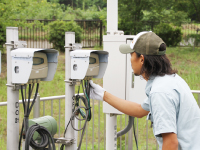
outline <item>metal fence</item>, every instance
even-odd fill
[[[173,25],[173,23],[171,22],[165,22],[166,24],[170,24],[174,27],[179,27],[181,28],[182,36],[182,40],[178,46],[195,46],[199,47],[200,45],[200,22],[183,22],[178,26]],[[132,34],[137,34],[138,32],[145,31],[154,31],[156,26],[156,25],[160,24],[160,22],[152,21],[143,21],[139,22],[140,26],[134,28],[135,33]]]
[[[106,132],[106,117],[104,113],[103,115],[102,108],[102,102],[94,100],[91,100],[92,105],[92,112],[93,116],[90,122],[88,122],[85,135],[84,136],[83,144],[81,149],[89,149],[96,150],[105,149],[106,145],[106,136],[105,138]],[[58,133],[54,136],[57,137],[63,137],[62,133],[63,133],[65,128],[64,117],[65,119],[64,113],[64,103],[65,95],[40,98],[39,94],[38,96],[33,110],[33,118],[36,118],[40,116],[50,115],[54,117],[57,121],[58,125]],[[149,150],[154,149],[158,150],[158,146],[156,141],[154,137],[153,136],[152,128],[150,128],[150,126],[149,122],[145,120],[145,116],[142,121],[142,119],[137,119],[135,124],[136,128],[136,135],[140,149],[145,150],[143,149]],[[131,130],[130,132],[125,135],[118,138],[118,144],[117,149],[122,150],[131,150],[127,148],[129,143],[133,146],[132,150],[136,150],[136,147],[133,136],[133,131]],[[118,124],[118,130],[121,130],[127,125],[128,121],[128,116],[126,115],[120,115],[117,120]],[[190,91],[194,94],[198,94],[197,102],[200,107],[200,91],[194,90]],[[2,102],[1,101],[0,106],[7,106],[7,102]],[[58,107],[58,112],[53,110]],[[80,139],[80,134],[78,134],[78,139]],[[60,146],[61,145],[57,145],[58,150]],[[22,102],[20,99],[19,103],[21,104]],[[79,128],[81,125],[81,123],[79,123]]]
[[[19,39],[22,40],[27,41],[27,47],[30,48],[52,48],[53,44],[49,42],[48,37],[49,39],[49,28],[47,28],[48,24],[56,20],[47,20],[37,19],[39,20],[32,19],[28,19],[26,20],[27,24],[25,26],[21,27],[19,27]],[[84,49],[85,48],[91,48],[97,46],[102,46],[103,42],[103,36],[106,32],[105,30],[105,26],[101,20],[74,20],[83,30],[82,35],[82,39],[81,43]],[[197,23],[191,22],[182,22],[180,27],[183,34],[183,37],[181,42],[180,42],[179,46],[200,46],[200,23],[196,22]],[[138,32],[145,31],[149,30],[154,31],[156,25],[157,25],[161,22],[151,21],[144,21],[140,22],[137,22],[141,24],[142,25],[138,27],[134,27],[134,31],[137,33],[131,33],[133,34],[137,34]],[[36,26],[37,22],[39,22],[41,26]],[[65,21],[71,21],[69,20],[62,20]]]
[[[52,48],[54,44],[50,43],[49,42],[49,31],[48,24],[56,20],[41,20],[43,19],[36,20],[32,19],[28,19],[26,20],[27,24],[24,26],[19,27],[19,40],[27,41],[27,47],[30,48]],[[103,35],[105,32],[105,27],[102,22],[101,20],[74,20],[83,30],[82,34],[82,38],[81,43],[83,47],[84,48],[88,48],[96,46],[102,46]],[[62,20],[65,21],[71,21],[69,20]],[[38,21],[39,23],[39,25],[35,25],[37,24]],[[18,21],[18,19],[15,20]]]

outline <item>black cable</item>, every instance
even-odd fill
[[[135,118],[134,116],[133,125],[133,129],[135,141],[137,150],[138,150],[138,145],[137,138],[135,132],[135,124],[134,120],[135,122]]]
[[[22,127],[20,135],[19,144],[18,149],[20,150],[22,137],[24,125],[24,121],[22,124]]]
[[[23,93],[23,86],[21,84],[21,93],[23,106],[24,114],[25,112],[25,105]]]
[[[87,98],[88,104],[88,108],[92,108],[90,106],[90,87],[89,80],[86,80],[85,83],[85,91],[83,87],[83,89],[86,100]],[[90,121],[92,117],[91,109],[89,109],[89,113],[88,116],[89,114],[88,119],[87,121]]]
[[[27,136],[26,133],[29,127],[28,123],[29,117],[30,114],[33,106],[36,100],[38,92],[39,87],[39,83],[37,83],[36,90],[31,106],[30,105],[30,100],[31,96],[34,86],[34,84],[31,88],[31,84],[29,84],[28,99],[28,104],[26,104],[27,100],[26,102],[26,84],[25,87],[25,98],[24,95],[23,90],[23,86],[21,86],[21,91],[22,99],[24,110],[24,117],[21,131],[20,136],[19,142],[19,146],[18,149],[20,150],[21,143],[22,137],[24,135],[23,139],[24,138],[28,137]]]
[[[31,105],[30,110],[28,115],[30,115],[30,113],[34,104],[36,100],[39,88],[39,83],[37,83],[37,85],[35,95],[33,101]]]
[[[54,140],[51,135],[49,131],[44,127],[37,124],[35,124],[28,128],[25,144],[25,150],[29,150],[29,145],[34,149],[43,149],[47,146],[48,146],[48,150],[56,150]],[[37,131],[41,138],[41,139],[40,143],[36,143],[33,139],[33,136],[36,131]]]
[[[30,94],[32,90],[31,89],[31,84],[29,84],[29,90],[28,99],[27,112],[29,112],[29,108],[30,102],[31,94]]]
[[[90,101],[88,96],[89,96],[90,89],[88,88],[90,88],[89,81],[84,81],[86,82],[81,81],[81,83],[85,97],[79,95],[79,88],[78,90],[78,94],[72,98],[75,100],[75,104],[74,106],[72,115],[65,129],[64,134],[64,138],[67,131],[67,129],[70,123],[71,123],[72,128],[77,131],[81,131],[82,130],[81,138],[79,144],[78,149],[76,150],[80,150],[82,142],[83,137],[85,132],[87,121],[90,121],[91,119],[91,112]],[[85,122],[82,128],[78,129],[75,128],[72,122],[72,121],[74,117],[80,121],[86,120],[85,121]],[[77,116],[77,112],[79,112],[83,118],[83,119],[78,118]],[[79,106],[79,102],[80,100],[82,101],[85,106],[86,107],[82,106]],[[64,150],[65,145],[63,143],[60,148],[60,150]],[[85,109],[86,114],[83,114],[82,108],[83,109]]]

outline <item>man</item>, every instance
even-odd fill
[[[171,64],[169,60],[165,54],[166,50],[166,46],[163,40],[153,32],[142,32],[137,34],[133,41],[130,45],[120,45],[120,52],[124,54],[130,53],[131,57],[131,64],[135,75],[139,75],[143,77],[147,82],[145,90],[147,97],[142,105],[132,102],[124,100],[114,96],[98,85],[97,85],[90,81],[91,87],[90,93],[91,98],[98,100],[103,100],[111,105],[120,111],[128,115],[140,118],[146,116],[153,124],[153,131],[159,145],[160,150],[196,150],[200,149],[200,111],[195,99],[194,98],[187,83],[178,75],[177,76],[176,71],[171,68]]]

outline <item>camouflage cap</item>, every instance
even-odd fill
[[[166,51],[167,50],[161,51],[159,51],[159,48],[161,44],[165,43],[160,37],[153,32],[150,32],[144,31],[142,32],[141,32],[136,35],[131,43],[132,44],[124,44],[120,45],[119,49],[121,53],[125,54],[135,52],[146,55],[164,55]]]

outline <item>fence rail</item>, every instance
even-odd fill
[[[84,149],[89,149],[87,148],[94,150],[98,149],[99,150],[103,148],[104,150],[105,148],[106,142],[106,136],[105,138],[106,132],[106,125],[105,127],[106,121],[106,117],[104,113],[103,118],[102,120],[101,117],[102,109],[101,111],[102,102],[94,100],[91,101],[92,105],[92,114],[93,114],[91,122],[92,122],[92,126],[90,122],[86,128],[86,132],[84,138],[85,145]],[[58,126],[58,133],[55,137],[61,137],[61,125],[61,120],[64,120],[64,115],[61,115],[61,110],[62,112],[61,105],[61,100],[65,100],[65,95],[46,97],[41,98],[38,94],[34,107],[33,112],[33,118],[41,117],[40,116],[41,113],[40,110],[41,103],[43,103],[43,109],[42,107],[44,117],[46,114],[45,110],[47,109],[45,103],[46,102],[50,101],[51,105],[50,107],[51,111],[51,116],[53,116],[57,113]],[[145,146],[144,143],[141,148],[141,149],[145,149],[147,150],[152,148],[153,147],[152,143],[149,143],[149,131],[152,130],[149,126],[148,121],[145,122],[146,129],[144,131],[146,135],[146,139],[141,139],[139,136],[139,129],[140,123],[139,119],[136,119],[136,136],[140,146],[140,139],[142,142],[142,140],[146,142]],[[123,150],[130,150],[128,145],[129,144],[133,145],[133,149],[134,149],[133,138],[133,131],[131,130],[126,134],[124,138],[120,137],[118,141],[118,149]],[[129,116],[125,115],[125,122],[122,115],[121,114],[119,118],[118,116],[118,129],[121,130],[123,129],[122,123],[124,123],[124,127],[127,125],[128,117]],[[190,91],[194,94],[198,94],[198,104],[200,107],[200,90],[192,90]],[[53,111],[54,105],[54,101],[58,102],[58,106],[59,112],[54,112]],[[0,106],[7,106],[7,102],[0,102]],[[158,150],[158,147],[157,142],[154,142],[154,149]],[[98,112],[97,118],[93,116],[95,116],[94,113],[96,107]],[[100,128],[100,127],[103,121],[103,132]],[[78,139],[80,139],[80,134],[78,134]],[[57,145],[57,146],[59,150],[60,145]],[[20,99],[19,103],[21,104],[22,102]],[[95,122],[96,118],[99,121],[96,121],[96,125]],[[81,125],[81,123],[79,123],[79,128]],[[63,130],[65,125],[63,127],[62,125],[62,130]],[[79,94],[83,96],[83,93]],[[95,130],[97,134],[96,136],[95,134]],[[93,133],[89,133],[89,131],[91,132]],[[141,135],[141,130],[140,133]]]
[[[28,19],[25,21],[29,24],[33,23],[31,26],[19,27],[19,39],[27,41],[27,47],[30,48],[52,48],[53,46],[53,44],[48,42],[49,36],[49,28],[47,28],[48,24],[56,20],[51,20],[37,19],[39,20],[33,19]],[[83,47],[84,48],[88,48],[96,46],[102,46],[103,35],[105,32],[105,27],[102,22],[101,20],[74,20],[83,30],[82,34],[82,38],[81,43]],[[36,26],[34,23],[34,21],[36,21],[40,22],[41,25],[40,26]],[[72,21],[70,20],[62,20],[65,21]],[[19,19],[14,19],[17,21],[19,21]]]
[[[48,24],[56,20],[35,19],[27,19],[26,21],[28,24],[22,27],[19,27],[19,39],[27,41],[27,47],[30,48],[52,48],[53,44],[49,42],[49,28],[47,28]],[[82,35],[82,39],[81,43],[84,49],[85,48],[91,48],[97,46],[102,46],[103,36],[105,33],[105,26],[101,20],[74,20],[83,30]],[[183,34],[182,40],[179,45],[180,46],[200,46],[200,23],[186,22],[182,22],[180,27]],[[157,25],[161,22],[151,21],[140,21],[142,22],[138,22],[142,25],[138,27],[135,27],[135,33],[131,33],[133,34],[137,34],[138,32],[145,31],[149,30],[154,31],[156,25]],[[39,22],[41,26],[36,26],[35,22]],[[19,21],[19,18],[14,20]],[[65,21],[71,21],[69,20],[62,20]],[[32,25],[27,25],[30,24]]]

